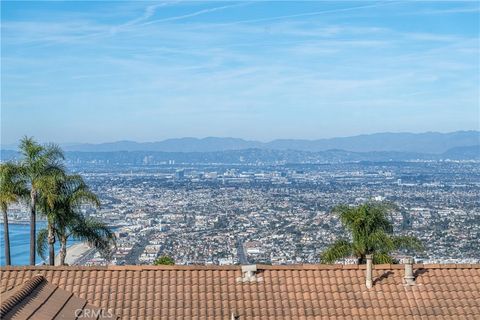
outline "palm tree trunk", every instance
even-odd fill
[[[34,266],[35,264],[36,248],[35,244],[36,238],[36,192],[32,186],[32,189],[30,195],[31,199],[30,208],[30,265]]]
[[[7,266],[10,265],[11,265],[10,246],[9,237],[9,231],[8,218],[7,211],[6,209],[1,211],[3,211],[4,236],[5,252],[5,262]]]
[[[67,239],[65,236],[61,236],[60,241],[60,265],[65,265],[66,252],[67,244]]]
[[[358,262],[359,265],[363,264],[366,264],[366,256],[365,254],[361,254],[358,258],[357,256]]]
[[[49,221],[48,223],[48,234],[49,252],[49,264],[52,266],[56,265],[55,264],[55,252],[54,248],[55,238],[53,231],[53,227],[51,223]]]

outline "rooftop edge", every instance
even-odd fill
[[[171,270],[241,270],[241,265],[230,265],[226,266],[210,265],[148,265],[127,265],[121,266],[112,265],[108,266],[4,266],[0,267],[0,271],[31,270],[37,271],[40,270],[101,270],[108,271],[125,270],[127,271]],[[321,264],[304,264],[282,265],[271,265],[257,264],[257,270],[350,270],[365,269],[367,265],[347,265],[337,264],[333,265]],[[480,264],[414,264],[414,269],[480,269]],[[376,264],[372,268],[379,270],[401,269],[405,268],[403,264]]]

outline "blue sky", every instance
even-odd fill
[[[164,2],[124,1],[110,2],[2,1],[1,144],[15,144],[22,135],[34,136],[41,141],[70,142],[102,142],[120,140],[153,141],[176,137],[230,136],[264,141],[279,138],[304,138],[311,139],[389,131],[394,132],[454,131],[479,128],[479,23],[480,5],[478,1],[429,1],[243,2]]]

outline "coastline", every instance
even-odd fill
[[[9,225],[12,265],[21,266],[29,265],[29,238],[30,226],[27,222],[20,220],[13,220]],[[95,251],[87,245],[74,239],[69,239],[67,243],[67,250],[66,263],[70,265],[81,264],[85,262],[85,258],[91,253]],[[0,249],[0,266],[5,266],[5,260],[3,246],[3,223],[0,222]],[[42,258],[36,252],[36,265],[43,265],[48,264],[48,257]],[[56,265],[58,265],[59,259],[59,249],[60,245],[58,241],[55,244],[55,259]],[[46,221],[43,220],[37,221],[37,232],[46,227]]]
[[[68,265],[73,265],[80,259],[91,249],[87,244],[86,242],[81,242],[83,243],[77,243],[67,247],[67,250],[65,262]],[[55,257],[55,264],[56,266],[60,264],[60,256],[58,253]]]

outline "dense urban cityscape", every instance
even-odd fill
[[[209,164],[177,164],[172,160],[164,164],[136,166],[68,163],[72,169],[82,174],[103,202],[99,211],[86,207],[85,214],[100,218],[117,231],[117,247],[113,264],[152,264],[157,257],[166,255],[174,258],[176,264],[219,264],[258,263],[273,264],[318,263],[322,251],[335,240],[347,236],[339,221],[330,211],[337,204],[359,204],[369,201],[387,201],[397,206],[390,214],[397,233],[416,236],[425,244],[425,252],[416,255],[418,261],[439,263],[458,262],[470,263],[479,261],[480,233],[480,168],[477,161],[365,162],[318,164],[269,165],[247,164],[221,165]],[[75,263],[88,265],[107,263],[91,249]],[[15,207],[10,216],[15,220],[26,220],[23,207]],[[397,252],[400,257],[407,252]],[[346,258],[342,263],[351,263]]]

